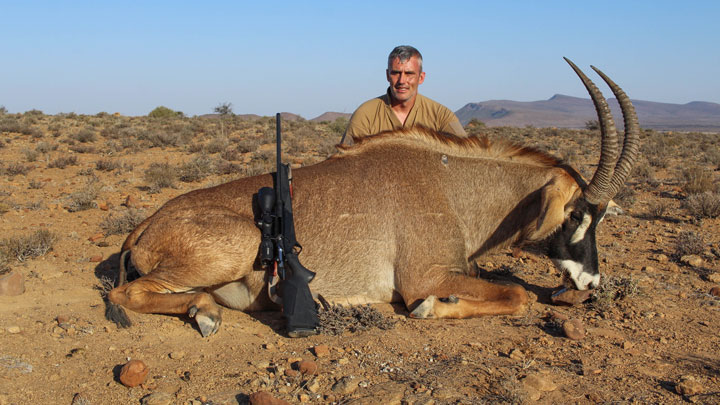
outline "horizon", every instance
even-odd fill
[[[270,116],[278,112],[291,112],[310,120],[326,112],[352,113],[362,102],[384,93],[386,56],[395,45],[408,44],[420,49],[427,77],[419,92],[456,111],[468,103],[493,100],[544,101],[557,94],[588,99],[585,88],[561,57],[573,59],[610,99],[609,92],[589,66],[595,65],[620,85],[633,100],[680,104],[696,101],[720,103],[720,82],[714,73],[720,62],[720,27],[715,23],[720,15],[720,2],[701,1],[683,4],[667,1],[607,2],[600,6],[561,1],[542,4],[526,0],[499,5],[460,1],[439,6],[423,1],[397,11],[380,2],[349,4],[331,2],[248,4],[217,1],[200,5],[167,2],[107,4],[89,2],[51,3],[32,1],[17,4],[2,1],[5,22],[0,31],[7,40],[1,45],[5,63],[0,64],[0,105],[12,113],[37,109],[47,114],[72,113],[92,115],[103,112],[142,117],[161,105],[191,116],[209,114],[221,103],[232,103],[234,113]]]

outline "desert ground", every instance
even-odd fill
[[[711,289],[720,285],[720,189],[720,134],[643,131],[642,157],[616,200],[625,213],[607,217],[597,232],[602,284],[586,302],[571,306],[554,305],[550,297],[562,278],[539,246],[503,250],[476,260],[478,277],[516,282],[526,287],[532,305],[522,315],[453,320],[411,320],[402,306],[383,305],[337,310],[327,315],[334,326],[321,335],[300,339],[286,338],[280,312],[243,313],[226,309],[219,333],[203,339],[189,317],[128,313],[134,326],[122,329],[105,319],[104,294],[116,278],[119,248],[132,227],[174,196],[241,177],[271,172],[274,166],[274,117],[249,118],[230,115],[187,118],[164,110],[147,117],[127,117],[112,113],[47,115],[35,110],[18,115],[0,111],[0,230],[0,320],[0,404],[227,404],[262,403],[428,404],[539,403],[543,404],[720,403],[720,291]],[[590,129],[524,128],[487,128],[475,120],[467,126],[468,133],[507,138],[563,158],[589,178],[599,158],[598,132]],[[320,162],[333,153],[347,121],[313,122],[301,120],[285,121],[284,159],[297,167]],[[131,388],[120,382],[120,369],[130,360],[142,360],[149,371],[142,383]],[[586,332],[570,339],[562,327],[572,320]],[[268,393],[276,402],[261,402],[259,392]]]

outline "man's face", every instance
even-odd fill
[[[420,65],[417,57],[412,57],[402,63],[398,57],[394,59],[386,72],[387,79],[390,85],[391,94],[394,100],[400,102],[406,102],[414,99],[418,92],[418,86],[423,83],[425,76],[425,72],[420,72]]]

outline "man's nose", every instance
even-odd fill
[[[401,72],[401,73],[398,74],[398,83],[404,84],[407,80],[407,75]]]

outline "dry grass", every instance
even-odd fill
[[[45,254],[52,249],[53,245],[57,240],[56,236],[48,230],[42,229],[27,236],[22,236],[3,239],[0,243],[0,248],[1,256],[23,262],[29,259],[41,256]]]
[[[151,163],[150,165],[144,174],[144,179],[148,185],[150,193],[155,193],[164,188],[175,188],[175,182],[178,177],[176,169],[168,163]]]
[[[688,255],[702,255],[704,251],[705,245],[703,235],[696,232],[688,231],[678,234],[675,244],[675,254],[677,258]]]
[[[318,329],[319,333],[329,335],[342,335],[345,331],[353,333],[375,327],[384,330],[390,329],[394,326],[395,321],[386,317],[376,309],[369,305],[350,306],[346,307],[341,305],[325,305],[324,309],[319,312],[319,317],[320,325]]]
[[[713,173],[705,167],[695,166],[682,170],[680,182],[683,186],[684,191],[689,194],[696,194],[716,191],[716,187],[713,180]]]
[[[68,156],[63,156],[56,159],[52,161],[48,164],[48,168],[56,168],[63,169],[68,166],[77,165],[77,156],[70,155]]]
[[[106,236],[111,235],[122,235],[130,232],[145,219],[147,215],[144,210],[130,209],[119,215],[111,215],[103,219],[100,226]]]
[[[605,312],[615,307],[618,301],[638,295],[639,293],[638,281],[632,277],[614,276],[606,275],[597,289],[593,293],[591,302],[591,306],[598,311]]]
[[[689,214],[697,218],[715,218],[720,216],[720,193],[716,193],[708,191],[697,194],[690,195],[683,205]]]

